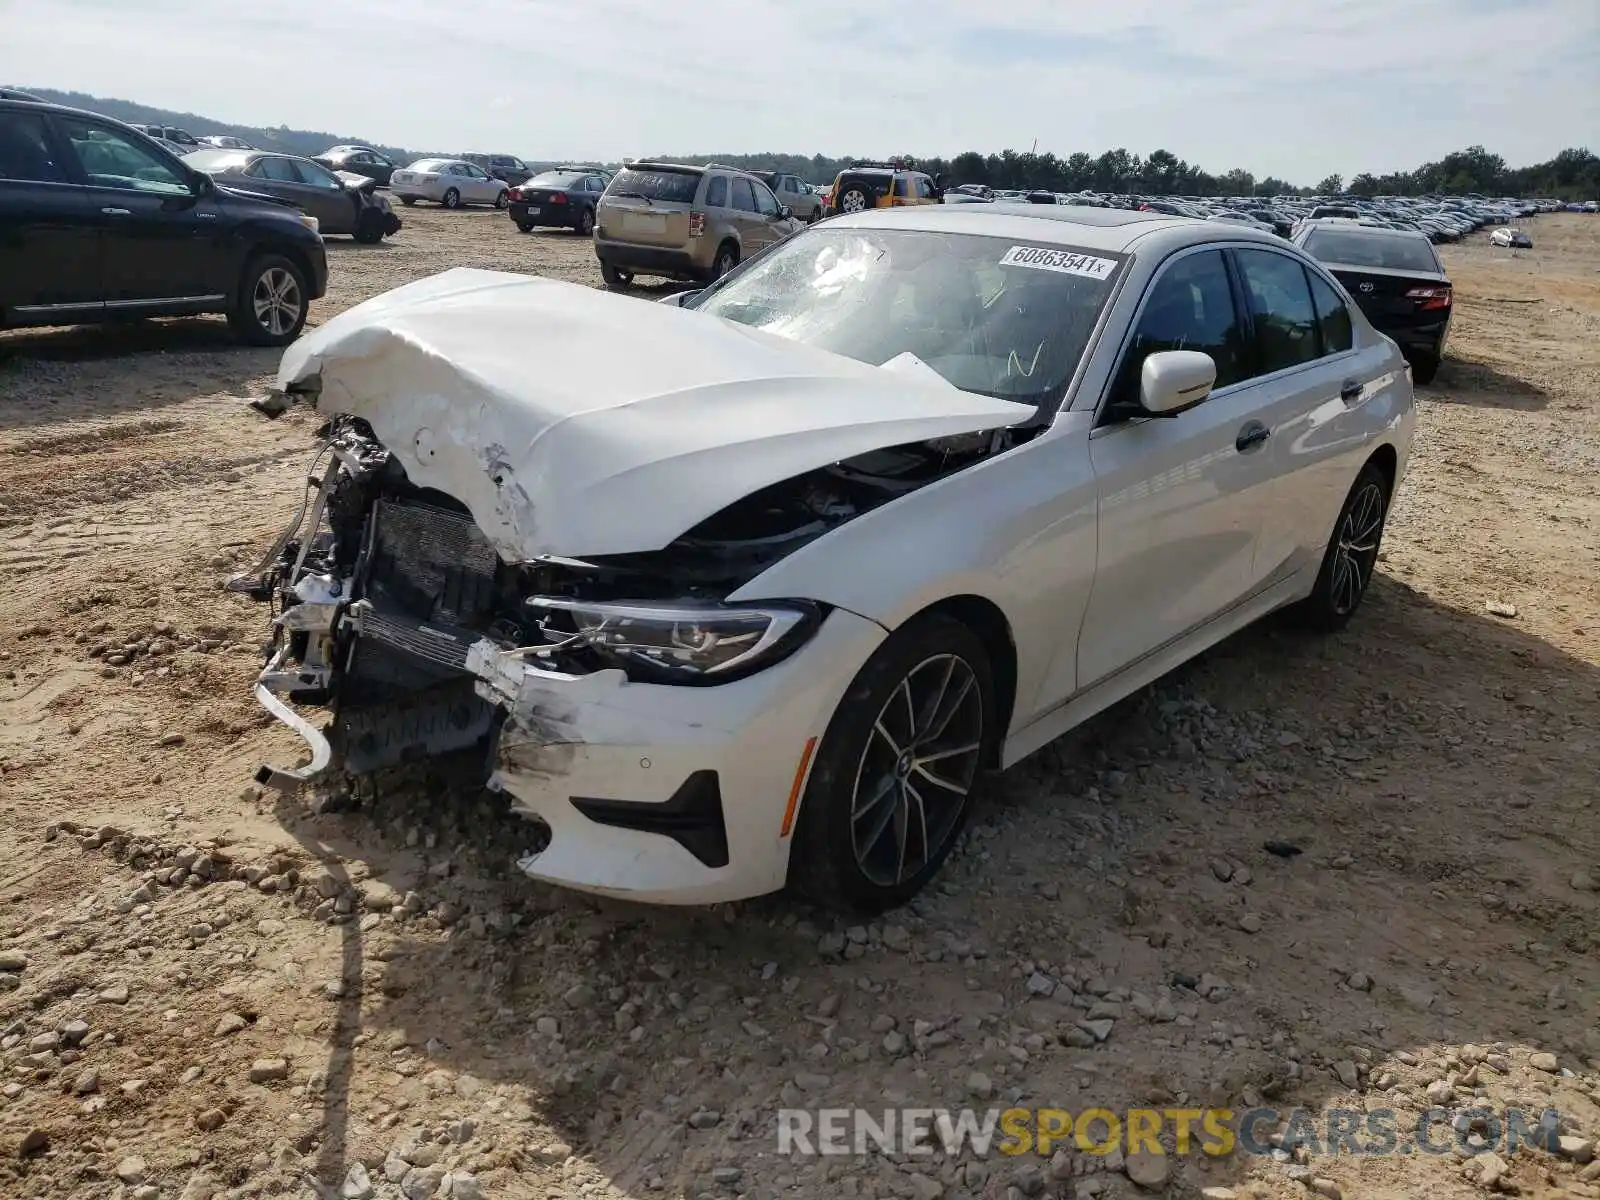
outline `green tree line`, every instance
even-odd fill
[[[1215,175],[1161,148],[1144,157],[1120,147],[1095,156],[1080,151],[1066,157],[1007,149],[990,155],[971,150],[951,158],[903,156],[930,173],[944,174],[949,183],[985,184],[1000,189],[1037,189],[1190,196],[1241,195],[1323,195],[1344,193],[1345,179],[1335,173],[1308,187],[1237,168]],[[1510,169],[1503,158],[1474,145],[1409,171],[1379,176],[1364,172],[1349,179],[1349,192],[1359,195],[1479,194],[1548,197],[1569,200],[1600,199],[1600,158],[1587,149],[1565,149],[1548,162]],[[664,161],[703,163],[713,161],[750,170],[791,173],[816,183],[829,183],[853,158],[780,154],[664,156]]]

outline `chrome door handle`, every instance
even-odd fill
[[[1236,448],[1239,452],[1244,453],[1251,451],[1266,441],[1270,436],[1270,428],[1259,422],[1253,421],[1246,424],[1240,431],[1236,439]]]
[[[100,210],[103,215],[116,215],[120,216],[131,215],[131,211],[125,208],[115,207],[104,207]]]
[[[1344,382],[1341,388],[1340,397],[1345,404],[1352,404],[1361,397],[1364,389],[1360,382],[1352,379]]]

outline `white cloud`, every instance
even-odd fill
[[[51,0],[49,21],[9,22],[0,49],[0,81],[88,91],[245,123],[311,128],[419,147],[498,150],[551,159],[685,152],[951,153],[1038,145],[1057,152],[1166,149],[1217,172],[1236,165],[1309,183],[1325,173],[1404,168],[1478,141],[1516,165],[1543,159],[1600,129],[1600,7],[1592,0],[1328,0],[1316,5],[1267,0],[1118,0],[1112,5],[1025,0],[979,6],[964,0],[702,0],[688,5],[616,0],[284,0],[244,11],[212,0]]]

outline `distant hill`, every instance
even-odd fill
[[[358,144],[370,146],[401,163],[432,155],[454,155],[467,152],[509,152],[500,147],[486,146],[442,150],[432,149],[416,150],[346,134],[292,129],[281,125],[274,128],[252,126],[221,121],[198,114],[168,110],[121,99],[103,98],[83,93],[20,85],[15,86],[44,100],[98,113],[128,123],[171,125],[188,131],[196,136],[225,135],[239,137],[258,147],[304,156],[317,155],[336,144]],[[541,169],[549,164],[528,159],[529,165]]]

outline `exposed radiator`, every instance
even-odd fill
[[[490,615],[498,560],[493,547],[467,515],[415,502],[382,500],[377,502],[374,538],[365,594],[379,612],[453,626],[479,625]]]

